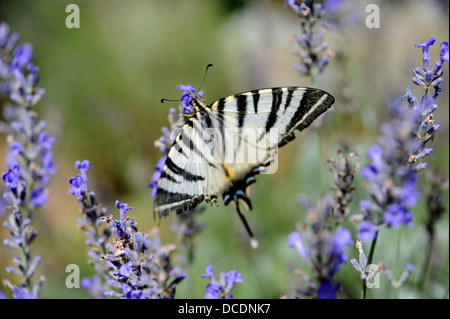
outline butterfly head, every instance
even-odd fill
[[[190,106],[189,110],[191,114],[202,114],[207,111],[205,111],[206,106],[205,102],[207,102],[205,100],[200,97],[202,96],[194,95],[196,96],[192,96],[189,101],[189,106]]]

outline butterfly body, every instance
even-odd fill
[[[334,98],[329,94],[319,89],[300,87],[279,87],[243,92],[220,99],[206,106],[197,96],[190,99],[193,110],[180,129],[170,149],[158,183],[154,204],[154,213],[160,217],[168,215],[172,211],[179,213],[192,209],[203,201],[210,203],[216,202],[219,196],[223,196],[225,204],[242,199],[247,206],[251,206],[245,191],[247,186],[254,183],[255,175],[261,173],[272,161],[279,147],[284,146],[295,138],[295,130],[301,131],[310,125],[314,119],[327,110],[334,102]]]

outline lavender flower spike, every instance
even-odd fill
[[[309,75],[314,79],[316,74],[321,73],[329,63],[330,59],[334,54],[328,47],[328,44],[324,40],[324,28],[320,22],[326,11],[324,5],[313,0],[304,1],[288,0],[284,3],[284,7],[290,7],[299,17],[301,29],[301,34],[295,38],[299,48],[296,53],[299,56],[300,64],[295,64],[293,68],[303,75]]]
[[[3,198],[12,211],[8,219],[3,226],[9,230],[10,238],[3,241],[5,245],[18,251],[18,257],[14,257],[12,266],[6,268],[9,273],[20,276],[20,286],[15,286],[5,279],[5,284],[11,289],[13,298],[36,298],[44,278],[39,278],[33,282],[33,276],[41,260],[40,256],[32,257],[31,246],[37,235],[37,231],[32,228],[32,219],[38,208],[43,206],[48,200],[47,189],[50,182],[50,175],[55,174],[56,165],[53,161],[52,149],[54,140],[44,129],[46,125],[44,121],[39,121],[35,107],[45,93],[44,89],[38,87],[39,79],[37,72],[39,68],[33,65],[33,46],[28,43],[16,45],[19,37],[18,33],[10,34],[10,27],[5,23],[0,23],[0,97],[4,97],[5,104],[3,110],[5,122],[1,122],[0,129],[8,135],[7,141],[9,145],[6,160],[6,171],[1,175],[6,187]]]
[[[163,246],[155,228],[150,235],[148,235],[139,231],[134,218],[125,217],[126,212],[131,209],[127,204],[116,201],[116,206],[120,211],[120,220],[113,220],[111,215],[103,220],[108,223],[112,236],[113,245],[107,244],[108,253],[102,255],[102,259],[108,261],[112,268],[110,277],[107,281],[114,290],[106,292],[105,296],[119,297],[126,299],[174,299],[177,285],[187,276],[182,273],[180,268],[175,268],[172,264],[170,258],[170,254],[176,247],[172,245]]]
[[[103,298],[105,293],[109,288],[107,281],[109,277],[110,266],[105,261],[101,259],[101,255],[106,253],[106,245],[107,241],[110,236],[110,229],[102,227],[103,221],[106,217],[106,209],[101,207],[101,205],[97,202],[95,193],[89,190],[87,171],[93,168],[87,159],[83,161],[76,161],[75,168],[79,170],[81,174],[69,179],[70,186],[69,193],[74,195],[80,205],[81,218],[77,218],[77,226],[85,233],[86,239],[85,243],[89,247],[87,254],[90,258],[89,263],[95,268],[95,274],[89,277],[82,278],[81,283],[82,288],[86,289],[89,294],[92,298]]]

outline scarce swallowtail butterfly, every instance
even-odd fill
[[[166,216],[172,211],[179,213],[192,209],[202,202],[212,203],[222,196],[226,206],[231,202],[236,204],[237,211],[251,238],[252,247],[257,244],[244,217],[239,208],[239,202],[251,209],[251,204],[247,192],[248,186],[254,183],[256,175],[265,172],[276,154],[277,148],[283,146],[295,138],[295,130],[301,131],[308,127],[315,119],[333,105],[334,97],[323,90],[305,87],[278,87],[248,91],[222,98],[207,106],[198,96],[193,96],[189,102],[193,109],[184,122],[170,148],[158,182],[154,203],[154,213],[160,217]]]

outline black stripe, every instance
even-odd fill
[[[197,175],[192,174],[181,168],[174,163],[169,156],[168,156],[165,164],[169,170],[170,169],[173,173],[183,176],[187,181],[199,181],[204,180],[204,177]]]
[[[206,126],[206,128],[211,128],[212,126],[212,122],[210,117],[207,111],[204,111],[202,119],[202,124],[204,123]]]
[[[219,124],[219,128],[221,136],[222,141],[222,156],[225,156],[225,145],[224,126],[224,114],[225,102],[225,98],[222,98],[217,101],[217,113],[218,111],[217,117]]]
[[[316,103],[325,93],[324,91],[308,88],[306,88],[299,105],[295,113],[286,129],[286,132],[290,131],[292,128],[296,127],[300,120],[301,121],[304,116]],[[321,111],[314,112],[306,119],[304,121],[301,128],[297,126],[297,128],[301,130],[305,128],[316,118],[328,108],[326,107],[317,107]]]
[[[161,174],[160,179],[164,179],[163,178],[168,180],[169,181],[177,184],[181,184],[181,182],[176,180],[172,176],[168,174],[164,171],[162,171]]]
[[[269,132],[271,128],[275,125],[277,118],[277,113],[279,109],[282,100],[282,96],[283,92],[280,88],[273,88],[272,91],[272,106],[271,111],[267,119],[265,128],[266,132]]]
[[[217,117],[219,121],[220,127],[221,125],[221,131],[223,128],[224,109],[225,105],[225,98],[222,98],[217,101],[217,113],[218,111]]]
[[[259,91],[261,90],[254,90],[252,91],[251,91],[253,99],[253,103],[255,115],[258,111],[258,105],[260,96]]]
[[[284,111],[285,113],[287,109],[290,105],[294,91],[298,90],[297,89],[296,87],[289,87],[288,89],[288,93],[286,99],[286,101],[284,107]]]
[[[237,100],[237,105],[238,123],[238,127],[241,128],[243,127],[245,118],[247,114],[247,96],[245,95],[239,95],[235,96]]]
[[[234,151],[234,158],[236,157],[236,153],[240,148],[242,140],[242,129],[244,125],[245,118],[247,114],[247,95],[235,95],[235,96],[237,100],[237,106],[238,126],[239,130],[238,141],[237,146]]]
[[[334,97],[326,93],[322,91],[317,91],[314,98],[314,103],[312,103],[310,108],[325,94],[327,94],[327,96],[323,102],[318,106],[316,108],[307,118],[305,118],[303,122],[295,128],[301,131],[309,126],[312,122],[329,108],[333,105],[334,101]]]

